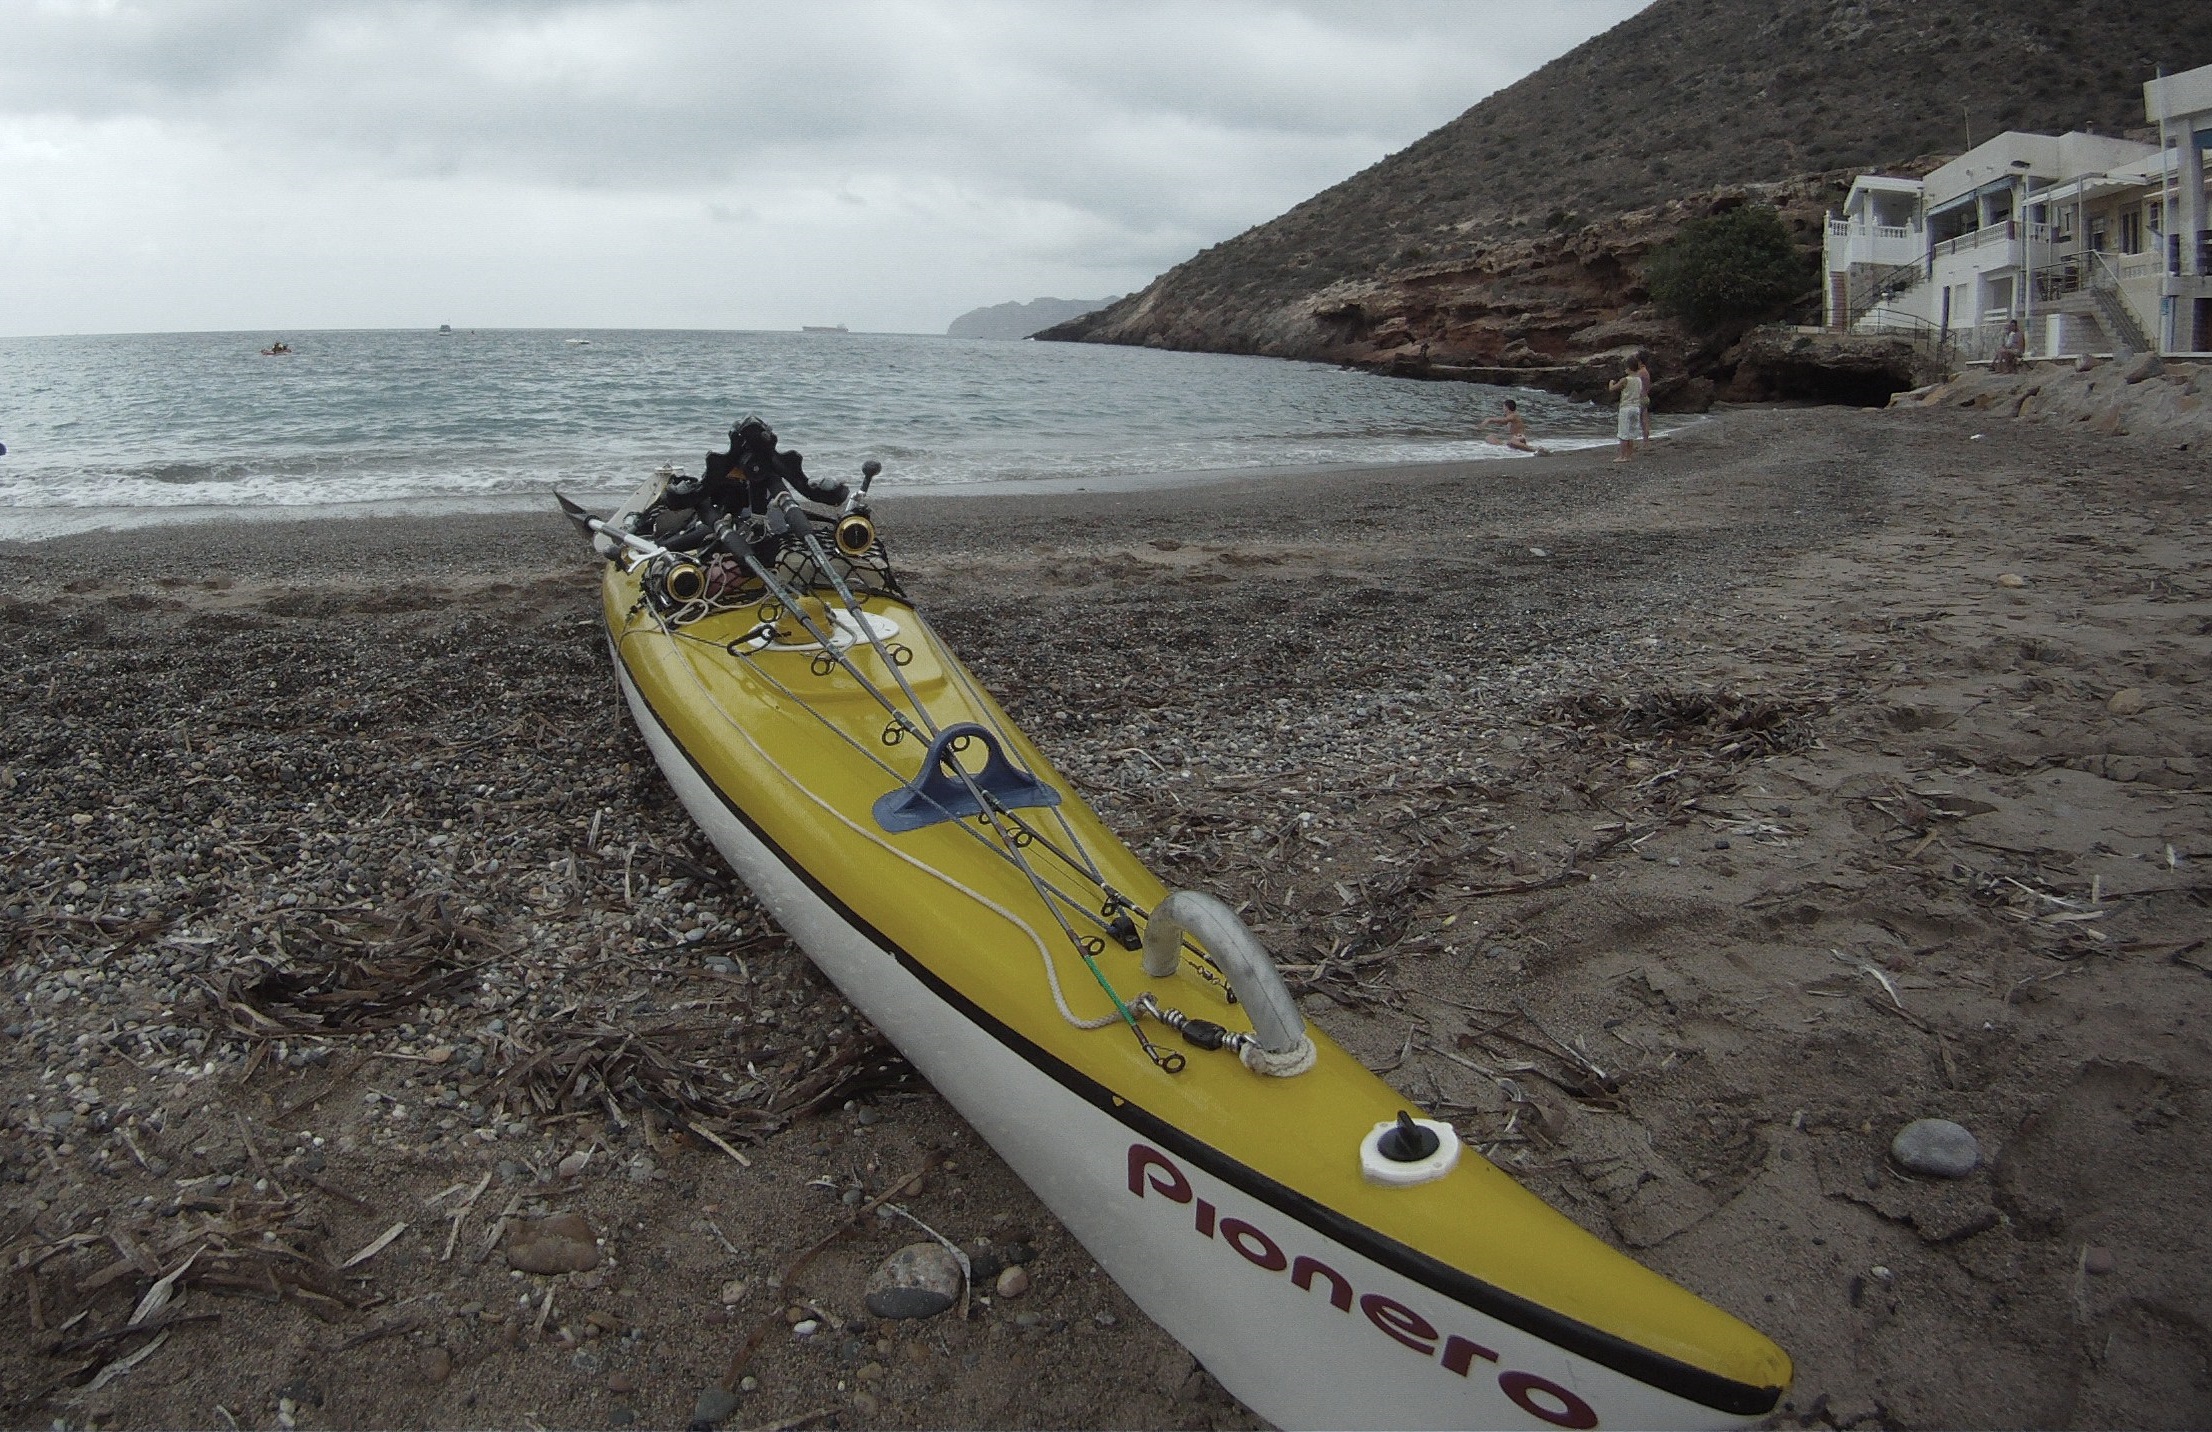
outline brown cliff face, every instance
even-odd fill
[[[1581,392],[1594,369],[1617,371],[1617,349],[1651,349],[1664,403],[1698,407],[1715,389],[1746,398],[1764,392],[1765,378],[1739,379],[1730,352],[1655,316],[1641,283],[1642,258],[1688,220],[1744,200],[1774,204],[1811,253],[1853,174],[1923,155],[1951,153],[2004,129],[2122,131],[2142,125],[2142,81],[2212,60],[2212,4],[2117,4],[2095,0],[1663,0],[1491,98],[1411,146],[1267,223],[1192,257],[1137,294],[1039,337],[1328,360],[1420,371],[1423,344],[1429,369],[1513,369],[1514,379]]]
[[[1840,200],[1849,178],[1839,175],[1705,193],[1622,214],[1571,232],[1500,238],[1455,260],[1404,267],[1259,304],[1239,305],[1239,289],[1175,281],[1180,269],[1128,301],[1038,335],[1045,338],[1328,360],[1413,376],[1526,384],[1593,397],[1640,351],[1650,355],[1656,377],[1655,405],[1664,410],[1700,410],[1725,389],[1732,396],[1765,396],[1764,392],[1729,390],[1737,365],[1729,343],[1693,334],[1652,308],[1641,277],[1643,259],[1690,221],[1748,202],[1773,205],[1803,242],[1816,246],[1826,206]]]

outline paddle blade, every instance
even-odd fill
[[[588,511],[555,490],[554,495],[563,512],[578,528],[587,541],[592,541],[596,535],[596,521]]]

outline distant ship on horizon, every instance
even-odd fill
[[[846,325],[837,324],[835,325],[803,325],[801,331],[808,333],[846,333],[850,331]]]

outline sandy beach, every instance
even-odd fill
[[[1607,453],[1043,496],[885,499],[881,525],[916,603],[1156,870],[1245,906],[1316,1021],[1558,1208],[1781,1342],[1798,1364],[1781,1426],[2188,1426],[2212,1420],[2212,1238],[2202,1219],[2212,1080],[2212,885],[2212,550],[2203,452],[1938,408],[1729,410],[1616,467]],[[0,1018],[0,1421],[19,1427],[683,1426],[717,1383],[737,1389],[728,1426],[1254,1426],[1253,1420],[1123,1297],[1000,1162],[847,1011],[688,826],[622,711],[608,670],[590,555],[550,508],[544,514],[177,526],[0,545],[0,926],[9,1009]],[[921,1323],[868,1318],[861,1285],[918,1227],[873,1207],[883,1197],[1027,1287]],[[1980,1166],[1952,1180],[1900,1168],[1890,1139],[1921,1117],[1970,1129]],[[570,1272],[513,1267],[522,1220],[585,1221]],[[114,1333],[154,1287],[155,1340]],[[743,1065],[753,1077],[734,1094],[699,1072]]]

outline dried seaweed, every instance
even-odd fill
[[[1546,720],[1564,725],[1584,735],[1639,744],[1654,744],[1737,761],[1802,749],[1815,739],[1813,720],[1818,708],[1806,703],[1755,699],[1733,691],[1684,691],[1656,688],[1620,696],[1601,689],[1572,695],[1553,703],[1541,713]]]
[[[268,948],[224,971],[219,984],[208,987],[228,1022],[226,1032],[258,1040],[295,1035],[353,1035],[395,1028],[423,1001],[452,991],[489,958],[513,952],[510,945],[480,927],[453,919],[442,900],[434,895],[419,899],[393,916],[365,910],[288,911],[265,926]]]
[[[872,1027],[858,1021],[822,1032],[821,1044],[786,1054],[764,1040],[746,1045],[737,1026],[716,1018],[674,1020],[641,1027],[619,1027],[598,1019],[568,1015],[534,1027],[535,1050],[522,1054],[501,1075],[497,1085],[509,1098],[541,1116],[607,1107],[647,1109],[678,1123],[695,1117],[723,1124],[725,1133],[756,1140],[831,1103],[908,1079],[913,1072]]]

